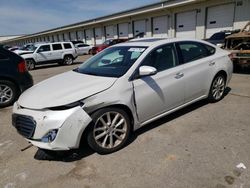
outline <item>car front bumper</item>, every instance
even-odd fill
[[[20,107],[16,102],[13,107],[12,123],[19,133],[35,146],[43,149],[54,150],[67,150],[71,149],[78,148],[80,143],[81,137],[83,132],[92,120],[90,116],[79,106],[70,109],[54,111],[46,109],[47,110],[35,110],[27,109]],[[47,135],[55,130],[56,134],[53,140],[48,141]]]

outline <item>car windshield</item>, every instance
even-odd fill
[[[212,40],[223,40],[226,36],[226,34],[224,33],[217,33],[213,34],[210,38]]]
[[[133,64],[141,55],[144,51],[145,51],[146,47],[124,46],[120,47],[115,47],[109,48],[94,56],[82,64],[79,68],[74,71],[76,71],[83,74],[87,74],[99,76],[112,77],[119,77],[125,74],[128,70]]]
[[[37,46],[30,46],[26,49],[29,51],[35,51],[37,48]]]
[[[113,41],[111,40],[106,40],[106,41],[102,43],[105,45],[111,45],[109,44]]]
[[[35,50],[37,47],[33,45],[26,45],[28,46],[24,46],[18,49],[21,49],[19,50],[31,51],[35,51]]]

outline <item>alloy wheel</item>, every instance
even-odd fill
[[[214,81],[212,87],[212,95],[215,100],[218,100],[223,96],[225,88],[225,81],[223,77],[222,76],[218,76]]]
[[[6,85],[2,85],[1,83],[0,88],[0,104],[7,103],[11,101],[13,97],[13,93],[12,89],[8,86]]]
[[[121,144],[125,138],[128,130],[128,127],[124,116],[118,112],[105,112],[96,122],[93,131],[93,135],[96,143],[101,147],[103,148],[110,149],[114,148]]]
[[[68,56],[66,56],[64,62],[66,65],[71,65],[73,62],[72,58]]]

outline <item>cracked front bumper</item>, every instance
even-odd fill
[[[88,125],[92,120],[90,116],[79,106],[70,109],[64,110],[55,111],[49,110],[35,110],[27,109],[20,107],[15,103],[13,107],[13,118],[12,123],[16,128],[19,133],[35,146],[43,149],[54,150],[67,150],[79,147],[80,140],[83,132]],[[48,142],[43,139],[49,132],[55,130],[56,130],[56,135],[52,142]]]

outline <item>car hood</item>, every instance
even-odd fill
[[[53,77],[39,83],[27,90],[22,94],[18,100],[18,104],[23,107],[33,109],[42,109],[52,107],[60,106],[72,103],[88,97],[95,94],[103,91],[107,89],[113,85],[118,78],[105,77],[95,76],[84,74],[79,73],[72,71],[70,71]]]
[[[16,50],[14,51],[15,53],[21,55],[19,54],[29,53],[33,53],[33,51],[23,50]]]

